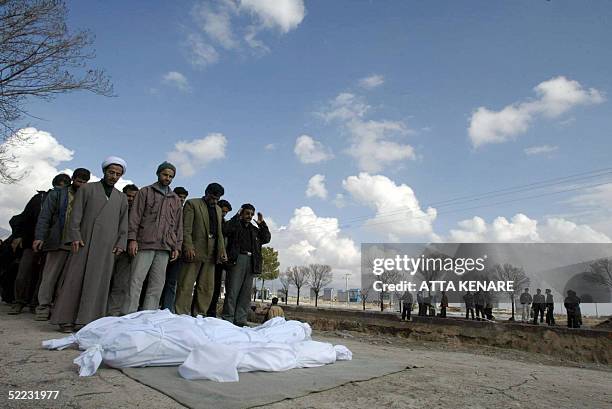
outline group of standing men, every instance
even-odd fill
[[[20,246],[24,249],[14,283],[15,303],[10,313],[19,314],[27,304],[37,303],[36,318],[59,325],[62,331],[71,332],[105,315],[125,315],[136,311],[168,308],[178,314],[186,314],[215,316],[224,272],[226,295],[221,317],[237,325],[246,325],[253,277],[261,272],[261,246],[269,242],[271,236],[262,214],[258,212],[254,225],[255,207],[247,203],[227,222],[224,217],[232,210],[230,203],[221,199],[225,190],[219,183],[212,183],[207,186],[204,197],[186,200],[188,193],[184,188],[169,189],[177,168],[165,161],[157,169],[157,181],[141,189],[129,184],[120,192],[114,186],[127,170],[127,163],[119,157],[109,157],[102,163],[103,179],[89,184],[90,172],[86,169],[76,169],[71,178],[64,174],[55,177],[50,192],[40,192],[29,202],[14,229],[11,241],[13,252]],[[36,267],[44,264],[40,278],[36,274]]]

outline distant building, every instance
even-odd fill
[[[324,288],[323,293],[323,300],[326,301],[331,301],[334,299],[334,295],[335,291],[333,288]]]

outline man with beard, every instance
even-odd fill
[[[118,157],[110,156],[102,162],[103,178],[100,182],[87,184],[78,190],[74,202],[67,237],[72,244],[72,254],[66,268],[64,279],[51,315],[51,323],[58,324],[63,332],[71,332],[105,315],[115,256],[121,254],[127,248],[128,206],[126,196],[113,187],[126,171],[126,162]]]
[[[72,183],[67,187],[55,189],[48,194],[45,200],[37,223],[33,248],[36,253],[42,251],[46,253],[46,258],[38,293],[38,305],[35,319],[44,321],[48,320],[55,290],[65,266],[70,250],[67,238],[68,223],[72,210],[76,193],[80,187],[88,182],[91,176],[89,170],[82,168],[76,168],[71,179]]]
[[[34,252],[33,245],[37,221],[47,194],[52,190],[47,191],[40,191],[30,199],[24,210],[19,216],[15,225],[13,233],[14,237],[11,244],[14,252],[19,248],[23,249],[18,271],[15,281],[15,303],[9,313],[14,315],[20,314],[26,305],[30,303],[32,312],[37,302],[37,287],[42,260],[42,253],[38,252]],[[54,177],[52,182],[53,188],[62,188],[70,184],[70,177],[65,174],[59,174]]]
[[[261,246],[270,242],[271,234],[263,218],[262,213],[258,213],[257,228],[251,222],[255,213],[255,206],[248,204],[243,204],[239,212],[225,224],[223,233],[227,238],[228,267],[226,281],[226,295],[222,314],[222,318],[239,326],[246,326],[253,280],[253,276],[260,274],[262,261]]]
[[[192,302],[195,295],[197,303],[194,309],[194,314],[205,314],[209,308],[214,288],[214,271],[215,265],[226,261],[226,255],[221,222],[222,218],[221,208],[217,204],[224,192],[223,187],[217,183],[210,183],[205,190],[205,197],[187,200],[183,212],[183,220],[184,224],[183,239],[184,261],[179,276],[176,294],[175,310],[177,314],[192,314]]]
[[[128,294],[121,309],[122,314],[128,314],[137,311],[144,280],[148,277],[148,282],[143,303],[143,310],[157,310],[165,281],[167,262],[176,260],[180,254],[183,238],[182,204],[179,196],[170,189],[170,185],[176,174],[176,168],[170,162],[164,162],[158,166],[156,173],[158,178],[157,182],[140,190],[136,196],[129,218],[128,241],[128,254],[133,257]]]

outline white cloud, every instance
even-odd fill
[[[321,142],[315,140],[311,137],[307,135],[301,135],[296,140],[294,152],[300,161],[305,164],[310,164],[325,161],[334,157],[330,149],[326,148]]]
[[[485,220],[479,217],[461,221],[457,225],[461,228],[451,230],[448,240],[452,242],[568,242],[584,243],[593,242],[611,242],[609,237],[587,225],[580,225],[562,218],[545,218],[543,224],[519,212],[508,221],[505,217],[496,217],[491,224],[487,224]]]
[[[358,271],[360,264],[360,255],[359,250],[353,240],[345,236],[340,230],[338,220],[334,218],[325,218],[317,216],[311,208],[305,206],[294,210],[294,213],[287,226],[276,228],[270,227],[272,231],[272,246],[279,251],[279,256],[282,270],[291,265],[299,265],[313,263],[329,264],[335,269]]]
[[[191,88],[190,87],[188,80],[182,73],[175,71],[170,71],[163,76],[163,82],[167,84],[175,87],[181,91],[185,92],[189,92]]]
[[[215,48],[206,42],[206,41],[200,34],[190,34],[187,39],[187,42],[190,54],[190,62],[196,67],[202,68],[215,63],[219,60],[219,55]]]
[[[401,137],[414,133],[402,121],[376,120],[365,120],[365,116],[371,108],[363,98],[347,92],[340,94],[330,102],[323,112],[317,114],[326,121],[338,121],[343,128],[347,130],[350,137],[350,144],[346,151],[350,155],[356,159],[360,170],[368,172],[378,172],[387,166],[403,160],[413,160],[417,158],[412,145],[398,142],[390,138]]]
[[[389,165],[403,160],[416,159],[414,148],[410,145],[388,140],[388,135],[405,135],[410,132],[402,122],[384,121],[366,121],[354,119],[346,125],[352,136],[352,142],[347,152],[357,160],[360,170],[368,172],[377,172]]]
[[[240,4],[240,9],[250,12],[258,18],[263,26],[269,28],[274,28],[278,29],[283,33],[287,33],[296,28],[304,19],[306,12],[303,0],[242,0]]]
[[[227,139],[222,133],[212,133],[203,138],[190,141],[180,141],[176,143],[173,151],[169,152],[167,156],[169,161],[174,163],[180,173],[184,176],[193,176],[199,168],[203,168],[209,163],[215,160],[225,158],[225,149],[227,145]]]
[[[528,155],[536,155],[550,153],[557,151],[560,148],[557,146],[543,145],[541,146],[534,146],[527,148],[524,149],[525,154]]]
[[[438,215],[436,209],[429,207],[425,210],[421,209],[419,202],[414,192],[408,185],[402,184],[398,185],[386,176],[380,175],[371,175],[365,172],[355,176],[350,176],[342,182],[344,189],[349,192],[354,200],[375,210],[377,215],[367,221],[364,226],[385,235],[391,241],[409,238],[419,238],[429,240],[436,240],[439,238],[434,233],[432,224]]]
[[[274,30],[284,35],[297,28],[306,15],[306,11],[303,0],[221,0],[214,2],[198,2],[193,8],[191,14],[197,28],[188,37],[188,45],[190,49],[191,61],[195,66],[202,68],[215,63],[219,60],[218,48],[230,51],[236,51],[240,52],[247,48],[259,53],[265,53],[271,51],[264,42],[256,38],[260,32]]]
[[[490,110],[485,107],[478,107],[471,116],[468,133],[474,148],[489,143],[501,143],[513,139],[518,135],[527,131],[531,123],[540,116],[551,118],[556,118],[567,112],[576,106],[602,103],[605,99],[601,92],[593,88],[586,89],[576,81],[568,79],[562,76],[558,76],[537,85],[534,89],[538,99],[516,103],[505,107],[499,111]]]
[[[326,199],[328,194],[327,190],[325,186],[325,176],[320,174],[316,174],[309,179],[307,189],[305,193],[307,197],[318,197],[324,200]]]
[[[264,148],[267,151],[273,151],[277,149],[276,144],[272,143],[265,145]]]
[[[232,1],[222,1],[217,3],[217,10],[213,10],[210,3],[199,3],[195,5],[192,11],[192,15],[200,28],[205,33],[213,40],[226,49],[232,49],[237,47],[239,43],[235,40],[231,24],[232,15],[236,13],[236,7]]]
[[[335,198],[333,201],[334,205],[338,208],[344,208],[346,205],[346,201],[344,195],[341,193],[337,193]]]
[[[370,76],[363,78],[359,80],[359,86],[366,89],[372,89],[377,87],[383,84],[384,82],[384,76],[375,74]]]
[[[0,227],[8,228],[8,220],[14,215],[21,213],[29,199],[39,190],[47,190],[51,188],[51,181],[60,171],[56,168],[60,163],[72,160],[74,152],[60,144],[50,133],[33,128],[25,128],[18,131],[18,137],[29,142],[20,142],[17,137],[13,136],[1,145],[6,149],[7,154],[14,156],[15,160],[11,174],[24,176],[19,182],[12,184],[0,184]]]

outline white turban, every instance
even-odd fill
[[[127,170],[127,166],[126,162],[122,158],[114,156],[108,156],[102,163],[102,168],[103,172],[109,165],[118,165],[122,167],[123,169],[123,175],[125,174]]]

